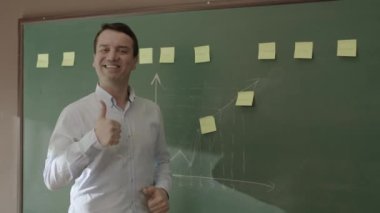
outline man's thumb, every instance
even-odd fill
[[[143,192],[145,196],[150,197],[154,192],[154,187],[150,186],[143,188]]]
[[[101,104],[100,113],[99,118],[106,118],[107,110],[105,102],[101,100],[100,102]]]

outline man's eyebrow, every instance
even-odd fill
[[[127,46],[120,45],[115,47],[118,49],[131,49],[131,47]],[[110,45],[104,44],[99,44],[99,47],[110,47]]]
[[[117,48],[122,49],[130,49],[130,47],[128,46],[117,46]]]

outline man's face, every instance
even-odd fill
[[[98,37],[96,47],[96,51],[94,55],[93,66],[96,71],[101,85],[104,84],[110,85],[111,84],[127,84],[128,82],[131,71],[135,69],[137,61],[137,57],[133,57],[133,42],[132,38],[127,35],[123,33],[111,30],[104,30]]]

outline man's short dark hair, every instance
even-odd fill
[[[137,57],[139,52],[138,42],[137,38],[135,34],[129,26],[123,23],[106,23],[102,25],[101,28],[96,35],[93,44],[93,49],[95,54],[96,50],[96,47],[98,38],[101,33],[106,30],[111,30],[123,33],[127,35],[132,38],[133,42],[133,53],[134,57]]]

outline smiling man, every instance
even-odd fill
[[[138,59],[138,41],[133,31],[126,25],[122,23],[104,24],[95,37],[93,66],[98,76],[98,83],[94,92],[68,105],[61,113],[51,137],[43,176],[46,185],[51,191],[71,184],[69,213],[164,213],[169,211],[168,193],[171,185],[171,176],[169,166],[169,157],[165,137],[162,117],[159,107],[151,101],[137,96],[129,83],[130,73],[135,70]]]

